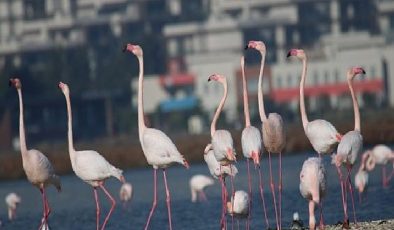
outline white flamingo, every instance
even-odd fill
[[[234,195],[231,199],[231,201],[227,202],[227,210],[230,215],[234,215],[243,218],[247,217],[249,214],[249,194],[242,190],[237,190]]]
[[[367,162],[370,157],[371,157],[369,152],[367,151],[362,154],[362,158],[358,171],[355,176],[355,186],[358,190],[359,194],[359,201],[361,204],[362,200],[362,195],[366,190],[368,186],[368,182],[369,176],[367,170]]]
[[[127,182],[124,182],[121,187],[119,192],[119,196],[121,201],[124,205],[131,200],[133,193],[133,188],[131,183]]]
[[[204,191],[205,188],[214,184],[214,180],[206,175],[198,174],[196,175],[195,175],[190,179],[189,184],[191,192],[191,200],[192,202],[196,202],[197,201],[197,197],[200,201],[207,201],[207,198]]]
[[[309,121],[306,113],[305,104],[304,90],[306,78],[307,66],[307,58],[304,50],[300,49],[292,49],[288,52],[287,57],[294,56],[302,60],[303,66],[302,70],[302,74],[300,84],[300,108],[303,127],[306,135],[312,145],[314,149],[319,155],[324,154],[331,154],[334,150],[337,145],[340,141],[342,136],[338,132],[334,126],[329,122],[325,120],[319,119]]]
[[[9,193],[5,198],[5,201],[8,208],[8,217],[10,221],[14,220],[16,217],[16,211],[17,207],[21,202],[21,198],[17,194],[12,192],[13,193]]]
[[[263,205],[264,214],[267,228],[269,228],[269,224],[267,216],[264,195],[264,190],[260,166],[261,145],[262,141],[260,131],[255,127],[251,125],[250,119],[248,97],[247,84],[247,80],[245,76],[245,66],[244,55],[241,58],[241,68],[243,83],[243,95],[244,109],[245,123],[245,127],[242,132],[241,141],[243,154],[247,161],[248,180],[249,196],[250,197],[249,202],[251,202],[252,198],[252,190],[250,170],[250,159],[252,159],[255,165],[256,170],[258,165],[259,178],[259,185],[260,197],[262,201]],[[251,203],[247,206],[251,209]],[[249,219],[246,224],[249,225]],[[249,214],[251,211],[249,209]]]
[[[102,156],[97,152],[93,150],[76,151],[73,143],[72,120],[72,113],[69,88],[67,84],[60,82],[58,86],[64,94],[66,100],[68,120],[68,146],[72,169],[78,177],[93,187],[94,195],[96,203],[96,229],[99,230],[99,223],[100,209],[97,191],[97,188],[101,188],[111,202],[111,207],[102,225],[101,230],[105,229],[105,227],[115,207],[116,201],[107,190],[104,185],[105,180],[111,177],[115,177],[124,184],[125,180],[120,169],[114,167]]]
[[[372,157],[369,157],[366,166],[368,171],[372,171],[375,167],[377,163],[378,164],[382,165],[382,184],[384,188],[388,187],[389,182],[393,176],[394,174],[394,166],[389,176],[387,176],[386,171],[386,165],[389,161],[390,162],[394,163],[394,152],[387,146],[382,144],[378,144],[380,145],[376,145],[373,149],[367,151],[367,153]]]
[[[238,170],[235,165],[231,164],[226,165],[222,165],[216,160],[213,149],[211,144],[208,144],[205,149],[204,152],[204,159],[207,164],[209,170],[211,174],[215,179],[219,179],[223,177],[230,176],[234,177],[238,172]]]
[[[354,221],[357,223],[354,203],[352,183],[351,182],[351,171],[354,164],[358,156],[362,149],[362,145],[363,139],[361,133],[360,118],[360,114],[357,99],[354,92],[353,85],[353,80],[356,75],[361,74],[365,74],[365,71],[360,67],[352,67],[347,73],[347,79],[353,103],[355,124],[354,130],[347,132],[342,138],[338,146],[337,153],[332,155],[333,159],[333,163],[336,165],[339,177],[341,181],[342,199],[345,217],[344,222],[345,228],[348,223],[347,206],[347,198],[345,194],[347,190],[347,185],[349,186],[350,190],[351,197],[354,217]],[[347,178],[343,179],[340,167],[343,163],[347,169]]]
[[[262,131],[264,147],[268,151],[269,157],[270,185],[274,203],[275,215],[276,219],[277,229],[281,230],[281,211],[282,179],[282,152],[285,146],[286,142],[286,138],[284,125],[282,117],[277,113],[269,113],[267,118],[264,106],[263,91],[262,92],[263,73],[265,61],[266,49],[265,44],[261,41],[249,41],[249,42],[246,48],[252,48],[256,50],[260,53],[261,57],[261,61],[258,84],[258,102],[260,118],[262,123]],[[279,182],[278,186],[279,194],[278,204],[279,208],[279,217],[278,215],[275,192],[275,186],[273,180],[272,174],[271,153],[279,153]]]
[[[300,191],[302,196],[309,201],[309,229],[316,229],[316,222],[314,212],[315,204],[319,204],[320,208],[320,229],[324,229],[322,210],[322,200],[325,196],[327,187],[326,184],[326,171],[322,162],[321,158],[315,157],[309,157],[303,164],[302,169],[300,173]]]
[[[154,199],[153,203],[145,228],[148,229],[150,222],[152,216],[157,204],[157,169],[159,168],[163,169],[163,174],[166,191],[166,199],[169,223],[170,230],[172,229],[170,199],[170,192],[167,185],[166,168],[175,163],[183,164],[186,168],[190,168],[187,162],[178,150],[175,145],[166,134],[159,130],[151,128],[147,128],[144,121],[143,102],[143,51],[141,47],[137,45],[127,44],[124,49],[124,51],[128,51],[132,53],[137,57],[139,64],[138,98],[138,116],[139,138],[143,151],[148,163],[153,166],[154,172]]]
[[[45,187],[51,184],[55,186],[58,191],[61,191],[61,187],[60,178],[56,175],[53,167],[51,163],[48,159],[44,154],[37,150],[33,149],[28,150],[26,144],[24,122],[23,114],[23,109],[22,90],[21,92],[22,84],[18,78],[14,78],[9,80],[9,84],[14,86],[17,90],[19,98],[19,107],[20,111],[19,122],[19,130],[20,148],[22,156],[22,161],[24,170],[29,181],[35,186],[39,188],[42,196],[43,206],[43,215],[41,224],[39,228],[47,225],[49,215],[51,211],[46,195],[45,191]]]

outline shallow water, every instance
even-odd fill
[[[189,170],[177,166],[169,169],[167,174],[171,193],[173,229],[218,229],[221,209],[220,188],[219,182],[205,190],[209,201],[202,203],[190,203],[189,178],[195,174],[210,174],[205,164],[193,164]],[[95,206],[92,188],[74,175],[61,176],[63,187],[62,193],[57,193],[53,187],[46,189],[52,210],[49,220],[50,227],[55,230],[84,229],[95,229]],[[133,184],[134,193],[132,202],[125,208],[118,203],[106,229],[143,229],[152,201],[153,179],[152,168],[129,170],[125,172],[125,178]],[[8,193],[12,191],[22,196],[22,202],[17,211],[17,220],[11,223],[6,220],[6,207],[4,201],[0,202],[0,218],[3,223],[2,229],[38,229],[42,213],[42,206],[41,197],[38,189],[33,187],[25,179],[16,181],[0,182],[0,197],[4,197]],[[282,211],[283,227],[288,227],[292,219],[292,214],[297,211],[304,223],[308,223],[308,204],[299,193],[299,174],[304,160],[315,155],[306,153],[299,155],[287,156],[283,158],[283,205]],[[394,217],[394,198],[393,194],[394,188],[393,181],[388,189],[383,189],[381,185],[381,171],[378,167],[370,176],[370,183],[366,201],[360,205],[355,193],[357,216],[358,220],[390,219]],[[326,223],[333,224],[343,219],[343,211],[341,203],[341,193],[336,172],[330,164],[330,159],[326,156],[325,161],[328,179],[328,192],[324,202],[324,217]],[[151,223],[151,229],[167,229],[167,213],[164,188],[161,171],[158,175],[158,205]],[[252,166],[253,190],[252,229],[264,229],[265,225],[261,203],[259,199],[257,176]],[[268,168],[267,158],[263,158],[263,167],[266,202],[268,206],[269,219],[271,228],[275,226],[274,212],[268,184]],[[247,191],[247,174],[245,161],[241,161],[236,164],[240,172],[235,179],[235,188]],[[109,179],[105,185],[118,201],[120,183],[114,179]],[[109,209],[109,203],[104,194],[100,191],[100,200],[102,207],[102,222]],[[274,156],[273,161],[274,174],[278,172],[277,163],[278,159]],[[349,199],[349,215],[352,221],[351,203]],[[231,230],[231,217],[227,217],[229,228]],[[245,222],[241,220],[242,230]],[[318,221],[318,210],[315,215]],[[354,170],[358,170],[356,165]]]

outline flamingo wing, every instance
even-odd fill
[[[97,152],[93,150],[85,150],[83,151],[77,151],[75,161],[75,172],[82,180],[87,181],[100,181],[109,178],[110,176],[114,176],[114,171],[122,171],[117,169],[113,166],[102,156]]]
[[[32,150],[28,150],[28,162],[24,162],[23,166],[26,172],[26,174],[30,182],[34,184],[39,184],[47,182],[49,178],[55,175],[54,169],[51,163],[48,159],[43,153],[38,150],[34,149],[30,149]]]
[[[340,136],[338,132],[332,124],[326,120],[318,119],[308,123],[305,132],[307,136],[315,151],[321,154],[331,154],[340,140]]]
[[[233,145],[233,140],[230,132],[226,130],[216,130],[212,138],[212,145],[216,159],[219,161],[222,161],[226,159],[228,150],[230,149],[232,150],[235,156],[235,153]]]
[[[261,148],[261,143],[262,141],[260,132],[256,127],[252,126],[245,127],[242,133],[241,140],[243,155],[247,158],[252,158],[251,153],[254,152],[260,154]]]
[[[344,164],[344,161],[353,165],[355,162],[358,156],[362,150],[362,143],[363,139],[359,131],[349,131],[349,132],[345,134],[342,138],[340,143],[339,144],[337,150],[337,155],[342,157],[341,158]]]
[[[275,113],[270,113],[268,117],[266,122],[263,122],[263,129],[262,127],[264,145],[267,149],[270,152],[274,153],[278,153],[282,151],[285,145],[286,141],[283,119],[282,118],[279,114]]]

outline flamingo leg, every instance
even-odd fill
[[[345,199],[345,189],[344,185],[345,186],[342,178],[342,174],[339,167],[335,167],[337,168],[337,171],[340,182],[342,197],[342,201],[344,212],[344,223],[348,221],[347,209],[347,205]]]
[[[281,230],[282,225],[281,221],[282,217],[282,154],[280,151],[279,156],[279,183],[278,187],[279,193],[279,198],[278,202],[279,210],[279,226]]]
[[[320,230],[323,230],[324,229],[324,225],[323,212],[323,202],[321,199],[319,204],[320,208],[320,225],[319,223],[320,227]]]
[[[94,194],[96,206],[96,229],[99,230],[99,226],[100,210],[99,201],[97,191],[97,187],[94,187],[93,190],[94,190]]]
[[[249,214],[247,219],[246,222],[247,229],[248,229],[250,224],[251,218],[251,211],[252,195],[252,187],[251,182],[250,165],[250,161],[248,157],[246,162],[247,164],[248,180],[249,197],[249,201],[248,214]],[[239,220],[238,222],[238,229],[239,227]]]
[[[104,192],[107,196],[111,202],[111,207],[102,225],[101,230],[104,230],[107,223],[115,207],[116,203],[115,199],[114,199],[104,186],[103,184],[100,184],[100,187]]]
[[[166,199],[168,215],[169,223],[169,229],[172,230],[171,211],[171,203],[170,205],[171,200],[170,196],[170,192],[168,188],[167,180],[166,171],[167,170],[163,169],[163,175],[164,181],[166,192]]]
[[[44,188],[40,188],[40,192],[42,196],[43,208],[43,215],[42,220],[40,225],[39,230],[42,229],[43,225],[46,225],[47,223],[46,212],[47,214],[46,205],[46,199],[45,192]]]
[[[269,153],[269,163],[270,179],[270,185],[273,198],[274,206],[276,221],[277,229],[281,230],[280,229],[280,228],[278,220],[278,215],[276,201],[275,191],[275,187],[273,181],[272,172],[271,155],[270,151]]]
[[[354,219],[355,224],[357,225],[356,212],[355,208],[353,192],[353,188],[351,180],[351,174],[352,166],[350,165],[348,165],[348,183],[350,191],[351,198],[353,211]]]
[[[387,186],[394,175],[394,166],[390,174],[387,178],[386,183],[387,181]]]
[[[258,171],[259,175],[259,183],[260,197],[262,201],[263,205],[264,215],[267,228],[268,230],[269,228],[269,221],[268,221],[266,208],[264,196],[264,189],[263,185],[262,178],[261,168],[259,167]]]
[[[234,178],[232,170],[232,167],[230,167],[230,171],[231,175],[230,177],[232,194],[231,195],[232,200],[234,200],[235,191],[234,186]],[[234,230],[234,215],[231,215],[232,225],[232,230]],[[234,202],[231,203],[232,207],[232,210],[234,210]]]
[[[204,191],[200,191],[200,194],[202,201],[207,201],[207,199],[206,195]]]
[[[146,224],[144,229],[147,230],[149,226],[152,216],[157,205],[157,169],[154,169],[153,173],[154,177],[154,194],[152,207],[149,214]]]

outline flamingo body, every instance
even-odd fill
[[[227,152],[233,152],[233,140],[230,132],[226,130],[216,130],[212,137],[212,145],[214,152],[215,158],[220,162],[224,164],[226,164],[229,162],[231,162],[228,158]]]
[[[247,217],[249,214],[249,196],[247,192],[241,190],[237,190],[239,191],[236,191],[233,198],[232,197],[232,201],[227,203],[227,209],[229,214],[232,215],[240,217]]]
[[[121,187],[119,192],[120,200],[124,202],[128,202],[132,198],[133,190],[132,185],[130,183],[126,182],[127,183],[124,183]]]
[[[253,126],[247,126],[249,127],[245,127],[242,133],[241,139],[243,154],[245,158],[253,158],[252,153],[257,153],[259,154],[261,150],[261,141],[262,143],[260,131],[255,127]]]
[[[207,165],[212,176],[216,179],[217,179],[222,176],[226,177],[227,175],[231,176],[235,176],[238,172],[238,169],[232,164],[226,165],[222,165],[222,167],[218,161],[217,161],[215,157],[214,152],[212,149],[208,149],[210,150],[206,150],[204,155],[204,159],[207,164]]]
[[[376,164],[380,164],[384,165],[388,163],[389,160],[394,160],[394,154],[391,149],[388,146],[381,144],[377,145],[371,150],[371,152]]]
[[[341,163],[353,165],[362,149],[362,141],[363,139],[360,132],[355,130],[353,130],[348,132],[342,137],[341,141],[338,146],[337,150],[337,154],[333,154],[333,158],[336,158],[335,163],[338,167],[339,167]]]
[[[331,123],[325,120],[321,119],[317,119],[307,123],[305,131],[306,135],[313,147],[316,152],[320,154],[331,154],[334,150],[337,145],[338,145],[340,138],[336,129]]]
[[[10,193],[5,197],[5,201],[7,205],[8,209],[8,216],[9,220],[14,220],[16,216],[16,211],[17,205],[21,202],[21,198],[15,193]]]
[[[189,183],[191,191],[191,198],[192,202],[196,202],[197,200],[197,194],[200,193],[204,199],[206,199],[205,197],[204,190],[205,188],[214,184],[214,180],[213,179],[209,177],[204,175],[198,174],[199,175],[195,175],[190,179]]]
[[[264,146],[268,152],[273,153],[280,153],[282,152],[284,147],[285,147],[286,139],[283,121],[281,116],[279,114],[275,113],[270,113],[268,116],[267,120],[262,122],[262,129]]]

